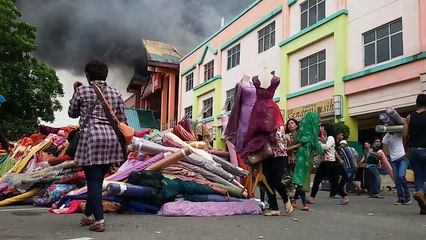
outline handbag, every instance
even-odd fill
[[[125,123],[120,121],[116,116],[109,103],[106,99],[104,95],[96,84],[91,84],[94,89],[98,97],[103,103],[102,105],[107,116],[122,145],[126,150],[127,152],[127,145],[129,145],[132,141],[135,131],[132,127],[129,126]]]
[[[73,158],[75,157],[76,152],[81,133],[81,132],[85,127],[87,125],[88,121],[90,118],[93,111],[97,104],[98,104],[99,100],[97,100],[92,106],[88,114],[81,125],[80,128],[73,130],[69,133],[67,139],[69,143],[69,144],[66,150],[65,154]]]
[[[247,159],[249,164],[251,165],[255,165],[260,162],[274,155],[274,153],[273,151],[270,143],[266,143],[264,146],[257,151],[250,153],[247,154]]]

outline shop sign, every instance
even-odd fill
[[[332,116],[334,115],[334,103],[333,99],[329,99],[329,100],[322,101],[315,103],[299,107],[293,108],[288,110],[288,118],[302,119],[306,114],[308,112],[314,112],[319,113],[321,117]]]
[[[150,95],[150,94],[155,92],[156,90],[161,89],[161,84],[162,80],[161,73],[155,73],[151,79],[149,81],[147,85],[144,93],[142,97],[143,98],[144,98]],[[142,86],[141,90],[143,90],[144,86]]]

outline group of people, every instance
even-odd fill
[[[380,169],[384,163],[384,153],[381,149],[381,139],[377,137],[373,143],[365,142],[362,156],[344,139],[342,132],[335,132],[331,124],[321,124],[318,113],[308,112],[300,122],[295,119],[289,119],[285,125],[279,109],[272,99],[279,82],[279,78],[263,73],[261,75],[253,77],[253,81],[242,80],[236,87],[237,91],[236,98],[225,132],[225,137],[235,144],[237,152],[250,164],[250,158],[263,157],[263,161],[257,162],[251,166],[254,172],[263,176],[264,182],[260,184],[261,192],[265,191],[268,197],[269,210],[264,213],[268,216],[275,216],[280,215],[276,194],[281,195],[286,213],[291,213],[297,206],[297,199],[301,200],[303,205],[302,210],[309,211],[309,204],[313,204],[321,183],[326,179],[330,182],[330,196],[340,196],[340,201],[336,204],[343,205],[349,204],[348,192],[367,193],[370,198],[384,198],[380,193],[381,185]],[[426,129],[423,125],[426,121],[425,108],[425,94],[420,94],[417,99],[418,110],[408,116],[404,128],[404,133],[387,133],[383,138],[383,142],[390,149],[390,158],[398,199],[394,204],[401,205],[407,205],[411,203],[411,197],[405,174],[410,160],[416,179],[414,199],[418,201],[422,214],[426,213],[425,183],[426,141]],[[290,198],[289,189],[282,181],[286,172],[292,172],[291,182],[295,194]],[[319,159],[313,183],[312,189],[310,189],[312,167],[314,163],[314,158]],[[309,199],[305,194],[310,191]]]

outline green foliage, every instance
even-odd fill
[[[30,134],[35,132],[41,120],[48,122],[54,122],[54,112],[63,109],[57,97],[63,96],[63,88],[57,76],[55,71],[46,64],[39,61],[31,55],[32,51],[36,50],[37,46],[35,41],[36,35],[36,28],[30,24],[17,21],[21,15],[12,0],[0,0],[0,93],[8,100],[0,108],[0,128],[9,139],[15,139],[25,134]]]
[[[344,122],[336,122],[338,123],[333,123],[331,124],[333,128],[336,133],[338,132],[342,132],[344,136],[344,139],[348,139],[348,138],[350,134],[350,129],[346,124],[345,126]]]

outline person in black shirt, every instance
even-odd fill
[[[426,191],[426,187],[425,183],[426,179],[426,113],[426,94],[418,94],[416,101],[417,110],[408,115],[404,124],[403,131],[403,140],[406,156],[409,160],[415,176],[415,180],[414,187],[416,192],[412,197],[417,201],[420,208],[420,214],[426,214],[426,199],[425,195]]]

